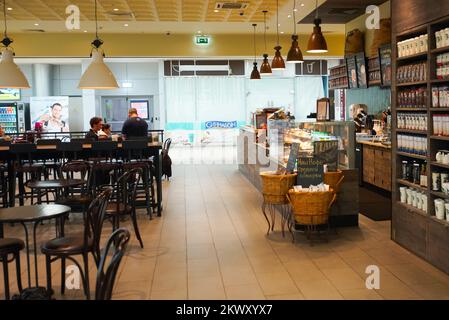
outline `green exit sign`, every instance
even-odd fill
[[[196,36],[196,44],[199,45],[209,45],[210,43],[210,37],[206,36]]]

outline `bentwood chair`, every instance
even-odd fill
[[[59,204],[66,205],[72,208],[72,210],[81,208],[84,215],[92,200],[94,199],[92,194],[91,181],[92,177],[90,164],[85,161],[79,160],[77,161],[72,161],[64,164],[60,169],[60,177],[64,179],[81,179],[86,181],[87,183],[81,187],[71,188],[64,193],[61,199],[56,202]]]
[[[47,290],[52,293],[52,279],[51,264],[57,260],[61,259],[61,294],[65,293],[65,279],[66,259],[70,260],[79,268],[81,275],[84,289],[87,299],[90,300],[89,273],[88,257],[90,252],[93,256],[96,264],[98,265],[100,257],[100,241],[106,207],[112,193],[112,189],[108,188],[101,193],[98,197],[94,199],[87,210],[86,217],[84,224],[84,231],[82,235],[66,236],[48,241],[42,247],[41,251],[46,257]],[[84,269],[80,264],[74,257],[80,255],[83,257]]]
[[[1,188],[0,192],[1,206],[4,208],[8,207],[8,171],[6,166],[2,164],[0,164],[0,188]]]
[[[95,300],[111,300],[113,290],[116,277],[120,264],[125,252],[130,239],[130,234],[128,230],[122,228],[115,231],[110,237],[102,254],[97,273],[96,285]],[[106,265],[111,248],[115,249],[114,250],[106,268]]]
[[[19,203],[23,207],[25,198],[30,197],[33,203],[33,192],[26,192],[25,187],[27,181],[40,180],[43,173],[45,169],[44,165],[33,160],[33,154],[36,150],[36,145],[29,143],[16,143],[10,145],[10,152],[16,156],[14,167],[14,176],[12,177],[17,177],[19,185]],[[14,178],[13,186],[15,191],[15,179]]]
[[[136,203],[137,187],[142,177],[142,169],[137,168],[124,173],[118,180],[114,188],[111,200],[108,204],[106,210],[106,216],[112,220],[113,229],[114,231],[120,228],[120,218],[126,216],[130,216],[136,236],[140,244],[141,248],[144,248],[143,243],[138,226],[136,212]]]
[[[133,169],[142,169],[142,184],[139,184],[137,191],[137,197],[143,194],[144,196],[145,206],[150,219],[152,218],[152,211],[154,212],[156,208],[155,199],[154,177],[152,173],[153,161],[145,157],[145,151],[148,145],[148,139],[143,139],[139,140],[127,140],[123,141],[122,146],[124,153],[124,158],[123,169],[125,172]]]
[[[54,158],[53,158],[49,160],[45,159],[41,162],[44,166],[44,175],[47,180],[52,173],[54,177],[57,177],[58,172],[59,174],[59,169],[61,165],[59,157],[55,155]],[[56,146],[56,150],[58,149],[58,145],[61,143],[61,139],[39,139],[36,143],[37,146]]]
[[[92,142],[92,151],[95,157],[88,158],[92,165],[92,172],[93,178],[92,183],[94,195],[106,185],[113,185],[117,179],[120,173],[122,167],[120,162],[117,161],[118,142],[110,141],[98,141],[96,142]]]
[[[16,265],[17,286],[20,294],[22,291],[21,273],[20,258],[20,251],[24,249],[25,245],[23,241],[18,239],[4,238],[0,240],[0,262],[2,262],[3,268],[4,285],[5,295],[5,299],[8,300],[10,299],[9,276],[8,264],[15,260]],[[7,256],[11,256],[10,260]]]

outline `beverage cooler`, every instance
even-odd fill
[[[0,103],[0,125],[4,130],[6,134],[11,133],[18,133],[19,121],[19,112],[17,103]]]

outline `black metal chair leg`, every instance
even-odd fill
[[[6,300],[10,300],[9,281],[8,263],[7,256],[2,256],[1,258],[3,266],[4,283],[5,297]]]
[[[19,181],[19,202],[20,206],[24,206],[24,195],[25,191],[24,184],[24,180],[23,182],[24,177],[23,173],[19,173],[18,177]]]
[[[47,286],[47,290],[48,292],[52,292],[52,287],[51,270],[51,256],[47,255],[46,256],[46,268]]]
[[[16,265],[16,270],[17,286],[20,294],[23,290],[21,278],[21,270],[20,257],[20,253],[18,253],[15,255]]]
[[[137,222],[136,213],[135,209],[134,209],[131,215],[132,221],[136,236],[139,241],[141,248],[144,248],[142,239],[139,231]]]
[[[61,259],[61,294],[64,295],[65,293],[65,286],[66,276],[65,278],[66,272],[66,260],[63,256]]]
[[[86,254],[83,254],[84,266],[84,272],[85,280],[84,287],[87,300],[90,300],[90,293],[89,274],[88,257],[88,253],[84,253]]]

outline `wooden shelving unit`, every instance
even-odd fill
[[[334,67],[329,70],[329,90],[344,89],[348,89],[349,87],[349,80],[346,66],[345,64],[341,64],[341,65]]]
[[[441,192],[432,191],[432,172],[449,172],[449,166],[435,161],[436,153],[440,150],[449,150],[449,137],[445,137],[433,135],[433,115],[439,112],[449,112],[449,108],[432,108],[432,87],[442,84],[449,84],[449,80],[436,80],[436,61],[437,55],[449,51],[449,47],[436,49],[435,32],[445,28],[449,27],[449,11],[445,17],[439,20],[417,22],[418,27],[409,29],[405,32],[396,33],[393,25],[392,45],[393,69],[392,100],[392,127],[397,128],[397,112],[427,112],[427,131],[416,131],[397,129],[392,129],[392,159],[393,185],[392,196],[393,202],[392,239],[411,251],[425,259],[447,273],[449,273],[449,250],[448,246],[449,240],[449,222],[436,219],[435,215],[434,200],[438,198],[449,200],[449,196]],[[398,108],[398,95],[405,87],[422,86],[427,90],[427,109],[414,109]],[[423,187],[402,179],[401,165],[403,160],[416,159],[427,163],[427,187]],[[426,137],[428,152],[427,156],[411,154],[398,151],[397,136],[404,133],[417,134]],[[397,58],[397,43],[404,40],[418,36],[424,34],[428,34],[429,43],[427,52],[407,57]],[[397,68],[415,63],[418,61],[426,61],[427,67],[426,81],[410,83],[397,83]],[[400,194],[399,189],[402,185],[425,192],[428,200],[426,212],[400,202]],[[396,5],[392,4],[392,15]]]

